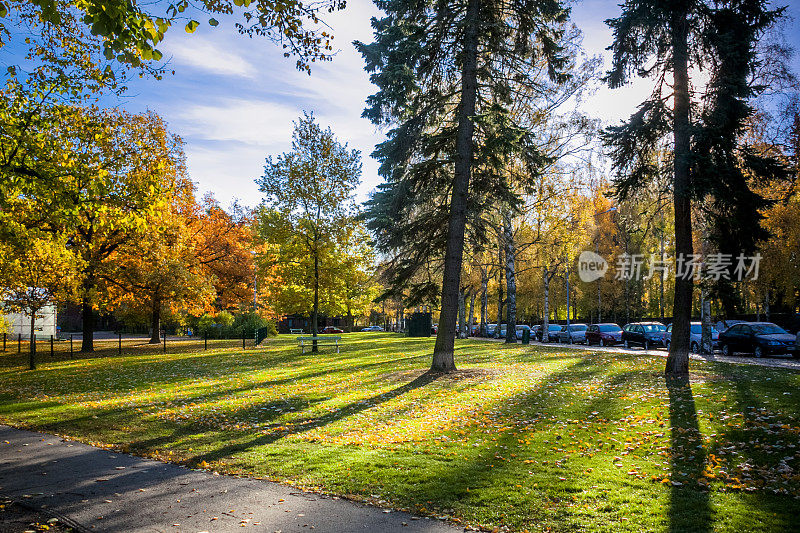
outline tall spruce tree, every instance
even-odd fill
[[[739,254],[752,255],[760,243],[770,235],[761,223],[763,211],[770,203],[751,188],[749,181],[753,177],[764,183],[772,183],[789,178],[788,168],[777,159],[741,140],[754,114],[752,99],[765,90],[764,80],[755,75],[770,58],[759,57],[758,41],[782,13],[783,9],[768,11],[763,9],[763,2],[738,1],[728,3],[709,13],[706,35],[714,58],[712,75],[703,99],[703,107],[694,140],[693,183],[696,198],[710,223],[709,239],[717,252],[736,258]],[[727,276],[715,281],[711,290],[721,301],[728,317],[735,313],[739,299],[732,282],[735,261],[728,268]]]
[[[524,153],[532,177],[536,176],[545,156],[530,141],[528,132],[517,124],[508,112],[516,84],[534,83],[535,63],[544,61],[551,82],[565,82],[564,69],[568,61],[559,45],[569,13],[559,0],[523,0],[513,3],[478,0],[376,0],[376,5],[388,15],[372,21],[375,39],[372,44],[354,43],[366,60],[366,68],[380,91],[369,97],[364,115],[378,125],[392,125],[387,140],[378,146],[374,154],[381,162],[380,172],[386,181],[368,203],[366,215],[368,226],[376,235],[378,248],[396,258],[390,264],[396,284],[407,282],[443,252],[440,320],[431,369],[438,371],[456,370],[453,354],[464,243],[468,220],[477,220],[482,203],[499,198],[513,205],[516,196],[499,170],[511,152]],[[435,295],[435,280],[429,278],[412,289],[431,298]],[[485,230],[478,223],[471,227],[479,238]]]
[[[622,4],[622,16],[606,21],[614,33],[612,68],[606,79],[612,89],[624,85],[632,74],[657,80],[652,94],[624,124],[609,128],[605,136],[617,175],[615,183],[618,196],[624,199],[651,180],[659,170],[653,156],[664,139],[672,138],[672,181],[675,227],[676,276],[682,261],[692,255],[692,199],[715,206],[715,222],[721,235],[733,236],[730,229],[756,226],[763,202],[748,188],[745,177],[749,168],[761,172],[772,165],[736,143],[749,113],[746,101],[759,89],[746,82],[756,63],[754,48],[759,35],[781,14],[782,10],[769,10],[764,0],[739,0],[712,2],[697,0],[630,0]],[[691,317],[693,282],[689,276],[677,276],[675,284],[672,337],[665,372],[670,375],[688,375],[689,325]],[[691,68],[711,70],[711,81],[706,88],[704,100],[692,102]],[[752,242],[760,236],[751,230],[744,230],[749,235],[743,241]],[[694,105],[700,112],[692,112]]]

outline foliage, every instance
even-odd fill
[[[475,0],[444,2],[409,2],[405,0],[377,0],[375,4],[387,14],[383,19],[372,19],[375,40],[372,44],[356,43],[378,92],[369,97],[363,115],[377,125],[392,125],[387,138],[373,153],[381,161],[380,173],[386,181],[368,203],[366,216],[379,250],[393,258],[388,270],[394,286],[412,291],[433,302],[436,289],[428,279],[419,287],[410,284],[433,257],[443,257],[440,324],[432,367],[441,371],[454,371],[453,349],[467,221],[476,221],[483,204],[498,200],[509,205],[518,200],[501,169],[513,152],[522,156],[528,177],[536,177],[550,160],[532,141],[530,132],[509,110],[520,89],[544,90],[547,83],[563,83],[569,78],[564,69],[568,64],[561,41],[569,11],[558,1],[503,4]],[[471,229],[481,237],[482,226],[473,223]]]
[[[252,299],[254,261],[251,253],[253,246],[253,237],[251,229],[251,214],[235,203],[229,210],[224,209],[211,194],[207,194],[199,204],[193,204],[191,211],[186,213],[185,222],[190,240],[193,244],[196,260],[212,281],[216,295],[214,305],[218,310],[237,306]]]
[[[137,307],[151,317],[150,325],[153,342],[158,342],[162,307],[167,306],[172,313],[181,310],[195,313],[201,312],[210,306],[215,296],[213,284],[214,278],[202,264],[197,241],[192,238],[189,222],[195,210],[194,187],[183,175],[182,163],[177,168],[176,186],[159,210],[148,218],[147,225],[152,229],[140,237],[121,246],[110,259],[111,264],[105,271],[114,273],[114,277],[105,276],[104,280],[108,282],[116,305],[127,303],[129,307]]]
[[[763,0],[733,0],[724,2],[637,0],[623,3],[621,16],[606,22],[614,30],[613,63],[606,79],[612,88],[624,85],[633,74],[655,79],[653,93],[624,124],[606,129],[606,140],[615,170],[618,197],[625,198],[633,191],[645,187],[661,170],[657,153],[671,135],[672,185],[675,221],[676,255],[687,257],[692,254],[692,200],[698,200],[707,210],[718,249],[734,254],[751,252],[756,241],[764,236],[756,222],[760,219],[759,209],[765,206],[763,198],[751,190],[745,177],[748,172],[767,177],[778,177],[783,169],[774,159],[762,156],[740,143],[740,135],[752,110],[747,100],[763,90],[750,79],[758,64],[756,43],[765,30],[781,16],[783,9],[770,10]],[[674,323],[667,373],[688,373],[689,322],[693,287],[691,280],[677,279],[675,284]],[[703,92],[701,102],[692,101],[693,93],[690,89],[690,69],[708,68],[711,78]],[[673,79],[669,86],[666,77],[671,72]],[[699,112],[691,113],[693,106],[700,108]],[[667,105],[671,98],[673,107]]]
[[[333,50],[331,42],[333,36],[326,30],[320,28],[319,13],[336,11],[345,7],[345,0],[328,0],[318,3],[304,4],[297,0],[205,0],[195,3],[184,0],[170,2],[165,8],[163,3],[138,3],[133,0],[109,3],[102,0],[61,1],[33,0],[27,4],[27,12],[36,16],[50,26],[58,28],[67,20],[78,21],[94,35],[102,38],[102,54],[107,59],[139,67],[145,62],[160,61],[164,55],[156,48],[170,28],[182,24],[186,32],[193,33],[201,23],[193,17],[209,16],[208,24],[215,27],[220,23],[212,15],[239,15],[242,21],[236,23],[237,30],[243,35],[264,37],[280,45],[285,52],[284,56],[296,55],[298,69],[309,71],[311,62],[331,60]],[[13,1],[2,4],[1,17],[9,10],[12,17],[25,6]],[[6,26],[0,22],[0,34],[7,31]]]
[[[231,331],[235,336],[240,337],[244,335],[251,338],[255,335],[256,330],[266,327],[269,328],[269,336],[273,336],[277,335],[277,330],[274,323],[257,312],[250,311],[237,314],[234,318],[234,321],[231,326]]]
[[[35,369],[35,325],[40,311],[48,305],[53,305],[59,300],[74,292],[77,279],[77,262],[75,257],[68,252],[64,242],[39,238],[27,240],[12,247],[7,243],[0,242],[0,256],[7,255],[8,260],[4,261],[0,270],[0,293],[3,297],[3,308],[23,313],[30,318],[30,329],[28,333],[32,346],[29,357],[29,369]]]
[[[456,341],[461,371],[444,377],[423,373],[434,342],[380,333],[348,334],[340,354],[300,358],[293,338],[279,338],[258,349],[219,348],[166,354],[127,347],[120,358],[114,341],[100,357],[69,360],[63,350],[36,372],[18,372],[21,358],[11,353],[0,359],[0,417],[4,423],[68,436],[114,449],[223,473],[263,477],[433,517],[448,517],[464,528],[567,531],[782,531],[794,528],[800,484],[794,467],[800,442],[800,374],[781,368],[696,361],[691,384],[669,383],[660,374],[662,358],[539,347],[507,346],[488,342]]]
[[[306,114],[295,123],[291,151],[266,160],[265,173],[257,182],[265,197],[258,211],[255,229],[261,249],[259,259],[260,271],[273,273],[281,282],[269,287],[278,314],[307,313],[312,315],[312,331],[316,332],[318,313],[337,314],[342,312],[341,283],[346,261],[360,261],[355,255],[344,256],[354,233],[348,227],[354,224],[352,195],[361,175],[360,152],[339,143],[330,129],[322,129],[310,114]]]
[[[181,141],[169,133],[162,119],[153,113],[138,115],[116,110],[101,110],[94,107],[50,106],[47,111],[54,116],[49,128],[24,145],[10,146],[3,153],[10,165],[3,169],[4,194],[0,199],[4,208],[0,214],[3,230],[8,238],[21,243],[27,240],[32,231],[67,245],[80,266],[80,288],[75,297],[84,307],[84,351],[92,348],[91,309],[113,303],[109,284],[102,281],[116,280],[120,273],[111,260],[121,247],[154,231],[149,224],[166,202],[175,186],[182,159]]]

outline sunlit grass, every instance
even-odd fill
[[[666,383],[662,375],[663,359],[467,341],[457,343],[458,373],[445,376],[426,374],[433,341],[374,333],[345,335],[343,351],[301,355],[290,337],[270,340],[259,349],[185,344],[179,354],[128,345],[119,357],[113,342],[97,357],[69,360],[64,353],[41,354],[39,370],[24,370],[26,353],[0,356],[0,419],[10,424],[77,437],[85,441],[217,471],[249,474],[458,520],[468,524],[536,530],[671,530],[782,531],[800,527],[795,511],[800,503],[800,375],[788,370],[693,362],[692,383]]]

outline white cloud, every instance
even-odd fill
[[[192,36],[192,38],[177,40],[169,46],[168,51],[178,63],[212,73],[227,76],[233,76],[251,78],[255,77],[256,69],[242,57],[236,54],[222,50],[220,45],[213,43],[209,40],[199,36]]]
[[[279,145],[288,147],[293,127],[292,121],[297,119],[301,112],[293,108],[269,101],[253,101],[241,98],[229,98],[220,101],[218,105],[206,104],[195,104],[177,113],[176,117],[182,134],[199,139],[210,141],[228,141],[268,147]]]
[[[241,200],[244,205],[255,206],[260,202],[261,195],[254,180],[263,174],[264,158],[269,154],[259,147],[225,146],[229,143],[214,143],[210,146],[202,146],[197,143],[191,143],[186,147],[189,172],[192,180],[198,183],[199,198],[206,192],[213,192],[216,198],[226,206],[236,199]]]

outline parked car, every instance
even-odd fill
[[[496,328],[495,327],[495,332],[493,336],[496,338],[506,338],[507,326],[506,324],[500,324],[500,326]]]
[[[755,357],[759,358],[764,356],[791,353],[795,358],[800,357],[800,353],[796,349],[796,337],[775,324],[767,322],[747,322],[734,325],[719,335],[719,344],[723,354],[727,356],[740,352],[753,353]]]
[[[438,324],[432,324],[431,331],[431,333],[435,335],[436,334],[438,333]]]
[[[380,332],[385,331],[383,327],[378,325],[375,325],[371,326],[365,327],[360,330],[363,332]]]
[[[324,334],[343,333],[345,332],[341,329],[334,326],[325,326],[320,333]]]
[[[586,334],[588,327],[586,324],[582,324],[571,324],[568,326],[564,325],[558,333],[557,338],[560,343],[582,344],[586,342]]]
[[[561,326],[557,324],[548,324],[548,330],[549,342],[558,342],[558,333],[561,329]],[[536,334],[537,341],[543,342],[543,334],[544,330],[540,327]]]
[[[656,322],[639,322],[625,325],[622,329],[622,334],[621,339],[627,349],[635,345],[639,345],[647,349],[654,346],[664,346],[663,339],[666,328],[663,324]]]
[[[490,337],[494,337],[495,331],[497,328],[497,324],[493,323],[489,323],[488,325],[487,323],[487,335]]]
[[[530,327],[526,325],[517,325],[515,328],[516,335],[516,339],[521,340],[522,336],[524,330],[530,330]],[[507,332],[507,324],[501,324],[497,333],[497,338],[506,338]]]
[[[702,322],[690,322],[690,350],[694,353],[699,353],[702,345]],[[718,348],[719,331],[713,325],[711,329],[712,341],[712,351]],[[664,344],[668,349],[671,341],[672,325],[671,323],[667,328],[664,334]]]
[[[586,337],[587,345],[591,345],[596,344],[602,346],[612,346],[622,342],[622,330],[617,324],[609,323],[603,323],[599,324],[594,324],[589,326],[586,333]]]
[[[729,320],[720,320],[715,324],[715,328],[720,332],[724,331],[736,324],[743,323],[747,322],[743,320],[739,320],[731,319]]]

